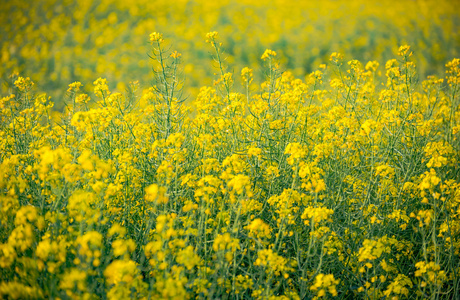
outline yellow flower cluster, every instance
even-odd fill
[[[324,297],[328,298],[327,297],[327,293],[328,293],[332,296],[337,296],[338,294],[336,289],[336,285],[340,282],[338,279],[335,279],[333,274],[319,274],[315,277],[315,281],[314,284],[309,288],[317,294],[312,298],[314,299],[318,299]]]
[[[159,43],[163,42],[163,37],[161,33],[154,32],[150,34],[150,40],[151,42],[155,42]]]
[[[378,56],[366,63],[353,59],[346,61],[348,54],[332,53],[330,62],[299,76],[297,71],[283,71],[279,63],[289,63],[290,48],[268,50],[254,56],[263,66],[234,67],[233,55],[226,55],[224,43],[241,43],[221,31],[206,34],[217,69],[215,81],[202,79],[206,86],[188,99],[181,95],[185,85],[180,74],[194,67],[181,65],[180,53],[169,49],[167,38],[171,32],[150,34],[155,85],[143,90],[137,82],[113,90],[111,77],[92,80],[94,87],[70,79],[65,96],[65,108],[56,112],[47,96],[39,93],[30,78],[12,77],[13,84],[0,103],[0,299],[48,298],[74,299],[234,299],[316,299],[325,298],[368,299],[416,297],[452,298],[459,293],[460,221],[460,134],[458,59],[448,63],[445,78],[431,77],[418,83],[415,61],[418,46],[393,48],[401,55],[384,63]],[[126,10],[125,14],[138,15],[161,2],[145,2],[142,7],[103,2],[95,9],[98,13],[117,5]],[[122,15],[108,13],[106,23],[115,26]],[[184,40],[195,33],[184,27]],[[186,10],[202,9],[199,1]],[[159,21],[145,27],[162,29]],[[296,27],[295,17],[284,26]],[[164,19],[173,16],[164,6]],[[323,60],[327,60],[321,48],[316,50]],[[277,20],[267,7],[267,18]],[[94,27],[95,21],[89,16],[86,23]],[[112,35],[100,36],[101,45]]]
[[[206,42],[212,42],[217,38],[218,34],[218,32],[214,31],[210,32],[209,31],[206,35],[206,40],[207,38]]]
[[[270,274],[272,273],[276,276],[283,275],[284,278],[289,278],[289,272],[295,271],[294,270],[295,263],[291,263],[285,258],[275,253],[270,249],[266,249],[258,251],[257,258],[253,264],[256,266],[266,267],[266,272]]]
[[[262,56],[261,57],[262,60],[265,60],[270,59],[276,56],[277,54],[276,52],[270,49],[266,49]]]

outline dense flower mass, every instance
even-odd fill
[[[348,59],[388,61],[397,53],[400,44],[407,43],[413,47],[412,51],[400,50],[401,54],[413,54],[413,59],[418,63],[419,74],[423,77],[434,74],[441,75],[445,62],[455,57],[460,57],[460,23],[456,0],[426,0],[408,1],[380,0],[376,1],[358,0],[331,0],[317,1],[271,0],[260,1],[248,0],[217,1],[199,0],[183,0],[179,1],[161,0],[150,1],[146,0],[86,0],[82,1],[62,0],[17,0],[0,2],[0,72],[2,80],[13,83],[9,75],[13,73],[29,76],[39,89],[51,95],[59,109],[64,108],[65,87],[72,82],[79,81],[83,92],[88,94],[92,88],[91,83],[99,77],[107,78],[111,90],[126,91],[128,81],[139,80],[142,85],[149,85],[151,70],[147,55],[149,44],[156,45],[173,38],[178,51],[187,57],[183,70],[188,82],[187,92],[196,96],[201,85],[211,85],[213,69],[208,67],[208,46],[205,41],[220,38],[227,50],[225,57],[240,71],[244,66],[258,71],[260,57],[266,48],[273,49],[286,67],[297,77],[303,78],[327,60],[332,51],[343,53]],[[8,87],[2,84],[0,90],[4,94],[8,93]],[[205,39],[201,39],[207,31],[211,32]],[[255,77],[259,79],[260,72],[255,72]]]
[[[460,59],[452,58],[443,64],[445,75],[422,77],[417,74],[419,54],[407,44],[393,49],[396,57],[361,62],[336,51],[300,80],[293,71],[283,71],[283,49],[274,48],[253,53],[261,66],[234,67],[225,49],[224,33],[215,31],[200,34],[214,59],[215,77],[190,100],[183,96],[182,55],[171,47],[167,35],[157,31],[143,37],[151,46],[155,85],[145,89],[136,81],[129,84],[123,94],[112,89],[110,79],[96,76],[88,82],[68,81],[62,111],[54,110],[53,103],[29,77],[14,75],[11,86],[0,99],[0,298],[11,299],[225,299],[370,299],[429,298],[450,299],[460,293]],[[109,14],[108,19],[117,25],[117,15]],[[135,6],[123,8],[138,16]],[[262,80],[255,75],[259,69],[264,76]]]

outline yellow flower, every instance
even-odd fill
[[[368,260],[373,260],[381,256],[382,254],[386,249],[385,250],[385,245],[380,241],[371,240],[367,239],[364,239],[363,243],[363,247],[360,247],[358,257],[359,255],[359,261],[362,262]]]
[[[180,250],[177,254],[176,258],[176,262],[183,265],[189,270],[193,269],[196,266],[200,264],[201,260],[201,259],[196,253],[195,255],[194,249],[193,247],[189,245],[184,249]]]
[[[85,104],[89,102],[90,101],[90,97],[86,94],[82,94],[78,95],[75,99],[75,102],[78,103]]]
[[[3,280],[0,284],[0,297],[6,296],[7,299],[41,299],[45,298],[43,291],[39,287],[26,285],[22,283],[15,281],[11,281],[7,282]]]
[[[274,166],[268,166],[265,171],[265,173],[264,175],[268,178],[275,178],[281,175],[280,174],[278,167]]]
[[[149,202],[152,202],[158,204],[163,204],[168,202],[168,197],[164,194],[166,194],[166,188],[164,187],[160,187],[156,184],[152,184],[145,189],[145,200]]]
[[[116,240],[112,243],[113,253],[115,257],[126,256],[133,252],[135,250],[136,246],[135,242],[131,239],[123,240],[124,239],[119,239],[117,240]]]
[[[208,32],[206,35],[206,42],[208,43],[212,42],[217,38],[218,34],[218,32],[216,31],[211,31],[213,32]]]
[[[137,266],[135,262],[131,260],[114,260],[104,271],[104,275],[108,284],[111,285],[117,285],[123,283],[128,284],[128,285],[132,283],[134,279],[138,276],[138,271]]]
[[[250,84],[253,80],[253,70],[247,67],[244,67],[241,72],[241,75],[243,83],[248,84]]]
[[[384,295],[388,297],[393,294],[394,295],[403,295],[408,296],[410,290],[406,287],[412,287],[413,285],[412,281],[406,276],[402,274],[398,274],[398,276],[389,284],[387,288],[384,292]]]
[[[86,257],[87,260],[91,260],[90,259],[95,257],[99,257],[101,253],[100,249],[102,245],[102,243],[103,235],[96,231],[90,231],[83,235],[77,237],[77,244],[80,246],[78,252],[81,256]]]
[[[14,246],[9,243],[4,243],[6,244],[0,244],[0,267],[2,268],[6,268],[12,265],[15,260],[17,256]]]
[[[163,40],[163,35],[159,33],[155,32],[152,32],[154,33],[151,33],[149,37],[151,42],[154,42],[161,43],[165,40]]]
[[[67,91],[68,92],[77,92],[79,91],[81,86],[82,86],[82,83],[80,82],[74,82],[70,84],[69,83],[69,87]]]
[[[271,236],[271,229],[269,225],[265,223],[262,219],[258,218],[253,220],[250,224],[245,227],[249,232],[248,236],[252,237],[259,238],[270,238]]]
[[[31,247],[34,241],[35,237],[33,230],[33,228],[30,224],[26,224],[24,225],[20,225],[13,230],[8,238],[8,244],[17,249],[18,253],[23,252]],[[8,248],[3,249],[6,250],[4,249],[9,250]]]
[[[102,78],[98,78],[97,80],[92,83],[95,85],[94,92],[99,98],[102,98],[108,96],[110,93],[107,83],[107,79]]]
[[[59,287],[64,290],[67,290],[72,291],[76,288],[77,290],[81,292],[86,291],[87,287],[87,283],[86,282],[87,278],[87,274],[85,271],[77,269],[78,268],[70,268],[72,269],[66,271],[62,279],[59,284]]]
[[[123,237],[126,233],[126,229],[118,223],[114,223],[111,228],[110,228],[108,232],[108,236],[111,237],[116,234],[120,235],[119,236],[119,237]]]
[[[39,219],[38,212],[37,208],[33,206],[27,205],[29,206],[24,206],[19,209],[16,213],[16,215],[14,223],[16,226],[22,225],[26,225],[28,223],[33,224]]]
[[[288,272],[295,270],[289,265],[295,265],[295,263],[290,263],[289,260],[281,256],[276,253],[271,249],[265,249],[258,251],[258,256],[254,264],[256,266],[260,266],[265,267],[266,274],[273,274],[277,276],[283,275],[288,275]]]
[[[301,158],[305,157],[307,155],[307,151],[306,147],[298,143],[289,143],[286,147],[284,153],[285,154],[290,154],[290,156],[287,160],[288,164],[293,165],[294,165],[294,162]]]
[[[182,54],[176,51],[175,51],[171,53],[170,56],[171,57],[175,59],[178,59]]]
[[[306,220],[304,224],[308,224],[308,221],[311,220],[314,224],[318,225],[321,221],[325,220],[331,222],[333,220],[329,217],[335,212],[331,209],[329,209],[325,207],[314,207],[308,206],[304,211],[301,217],[302,219]]]
[[[404,46],[400,46],[398,50],[398,55],[401,56],[406,56],[408,57],[412,56],[412,52],[410,52],[410,46],[406,45],[402,45]]]
[[[317,299],[322,297],[326,297],[326,292],[327,292],[333,296],[337,296],[338,294],[336,289],[336,285],[339,284],[339,280],[334,278],[334,274],[327,274],[327,275],[320,273],[315,277],[315,281],[314,283],[310,288],[310,290],[316,292],[316,296],[312,299]]]
[[[169,135],[165,142],[166,147],[167,146],[174,145],[175,148],[181,148],[182,145],[185,140],[185,138],[183,134],[179,132]]]
[[[252,195],[251,190],[251,186],[250,177],[245,175],[239,174],[235,176],[227,183],[228,187],[232,189],[234,191],[239,195],[243,194],[244,190],[248,194]]]
[[[330,59],[329,60],[335,64],[340,64],[342,59],[343,59],[343,55],[337,52],[333,52],[330,56]]]
[[[278,54],[275,51],[268,49],[267,48],[261,57],[261,59],[265,61],[266,59],[270,59],[276,56]]]
[[[365,68],[366,70],[374,72],[376,71],[380,64],[376,61],[370,61],[366,64]]]
[[[225,233],[222,235],[217,235],[217,236],[214,240],[213,246],[213,250],[217,252],[219,251],[226,250],[230,250],[235,251],[236,249],[240,249],[239,241],[240,240],[231,238],[230,234],[229,233]]]
[[[429,160],[426,165],[428,168],[437,167],[442,167],[454,161],[448,158],[454,153],[453,147],[447,142],[442,141],[440,142],[428,142],[424,149],[425,155]]]
[[[31,89],[33,86],[35,84],[31,81],[29,77],[26,78],[22,77],[18,77],[14,84],[20,91],[27,91]]]

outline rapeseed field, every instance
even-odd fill
[[[2,96],[0,103],[0,299],[456,299],[460,293],[460,24],[455,1],[377,1],[327,1],[323,2],[259,1],[86,1],[12,1],[0,3]]]

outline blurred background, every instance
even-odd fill
[[[443,76],[445,63],[460,55],[460,0],[428,0],[376,1],[361,0],[333,1],[242,0],[236,1],[138,0],[134,1],[118,0],[95,1],[91,0],[67,1],[46,0],[28,1],[20,0],[10,1],[2,0],[0,4],[0,35],[1,47],[0,58],[1,90],[2,94],[8,93],[13,74],[29,77],[37,84],[37,91],[47,92],[56,103],[56,108],[60,109],[69,83],[81,81],[86,92],[93,91],[93,81],[99,77],[107,78],[111,89],[123,92],[130,81],[138,80],[143,88],[151,86],[153,78],[151,61],[148,55],[152,50],[148,36],[152,31],[162,32],[169,48],[182,53],[182,69],[185,79],[186,93],[192,98],[199,87],[212,84],[216,69],[211,59],[212,49],[205,41],[206,32],[217,31],[226,53],[226,60],[230,70],[239,76],[242,67],[248,66],[254,69],[255,75],[262,72],[260,56],[267,47],[277,51],[283,70],[290,70],[300,78],[317,69],[320,63],[327,63],[331,52],[341,52],[346,60],[357,59],[364,63],[371,60],[378,60],[382,66],[387,60],[395,57],[398,47],[403,44],[410,44],[421,78],[430,75]]]

